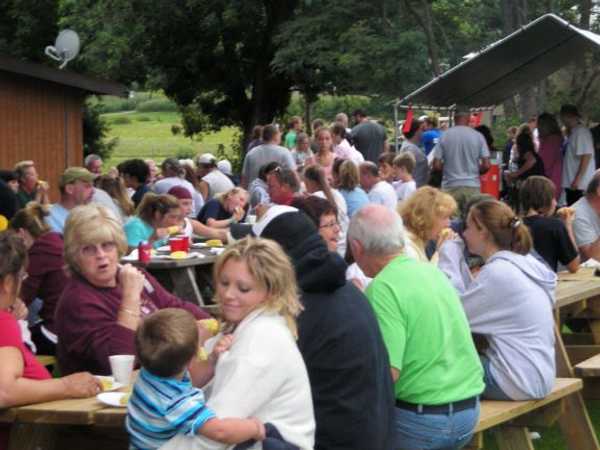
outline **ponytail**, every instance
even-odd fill
[[[470,213],[473,221],[479,229],[484,228],[488,231],[493,241],[500,250],[508,250],[523,255],[528,254],[532,248],[532,238],[528,228],[515,214],[509,206],[496,200],[486,200],[478,203],[473,206]]]
[[[14,230],[23,229],[30,233],[33,238],[36,239],[50,230],[49,225],[44,221],[45,217],[49,215],[49,211],[46,206],[34,201],[27,203],[25,208],[18,211],[13,217],[10,222],[10,228]]]

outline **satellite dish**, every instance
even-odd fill
[[[60,32],[56,39],[54,46],[47,46],[45,49],[45,54],[53,59],[63,63],[58,67],[62,69],[66,67],[67,63],[78,55],[80,47],[80,42],[78,34],[74,31],[69,29],[65,29]]]

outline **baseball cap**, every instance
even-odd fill
[[[216,157],[212,154],[210,153],[206,153],[201,155],[197,158],[196,164],[212,164],[216,161]]]
[[[82,167],[68,167],[63,173],[60,178],[59,183],[59,187],[63,187],[70,184],[74,183],[79,180],[86,182],[93,182],[95,178],[93,174],[86,169]]]
[[[232,166],[230,162],[226,159],[222,160],[217,163],[217,168],[223,173],[227,175],[232,175]]]

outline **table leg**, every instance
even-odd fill
[[[577,392],[565,398],[565,411],[559,419],[560,428],[570,450],[598,450],[600,447],[580,392]],[[574,378],[574,372],[570,362],[558,327],[555,327],[555,337],[556,341],[555,345],[557,376]]]
[[[57,431],[56,426],[40,424],[24,423],[15,422],[11,426],[8,450],[53,450],[56,448],[57,436]]]
[[[173,285],[174,292],[178,297],[196,304],[200,306],[204,306],[204,302],[196,281],[195,272],[194,267],[185,267],[187,268],[171,269],[169,272]]]
[[[494,433],[499,450],[534,450],[528,429],[523,427],[516,427],[504,426],[498,428]]]

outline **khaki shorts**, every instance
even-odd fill
[[[465,212],[466,213],[465,209],[467,204],[471,198],[480,194],[480,188],[476,187],[455,187],[451,188],[445,188],[444,191],[452,196],[456,201],[458,205],[460,217],[464,217]]]

